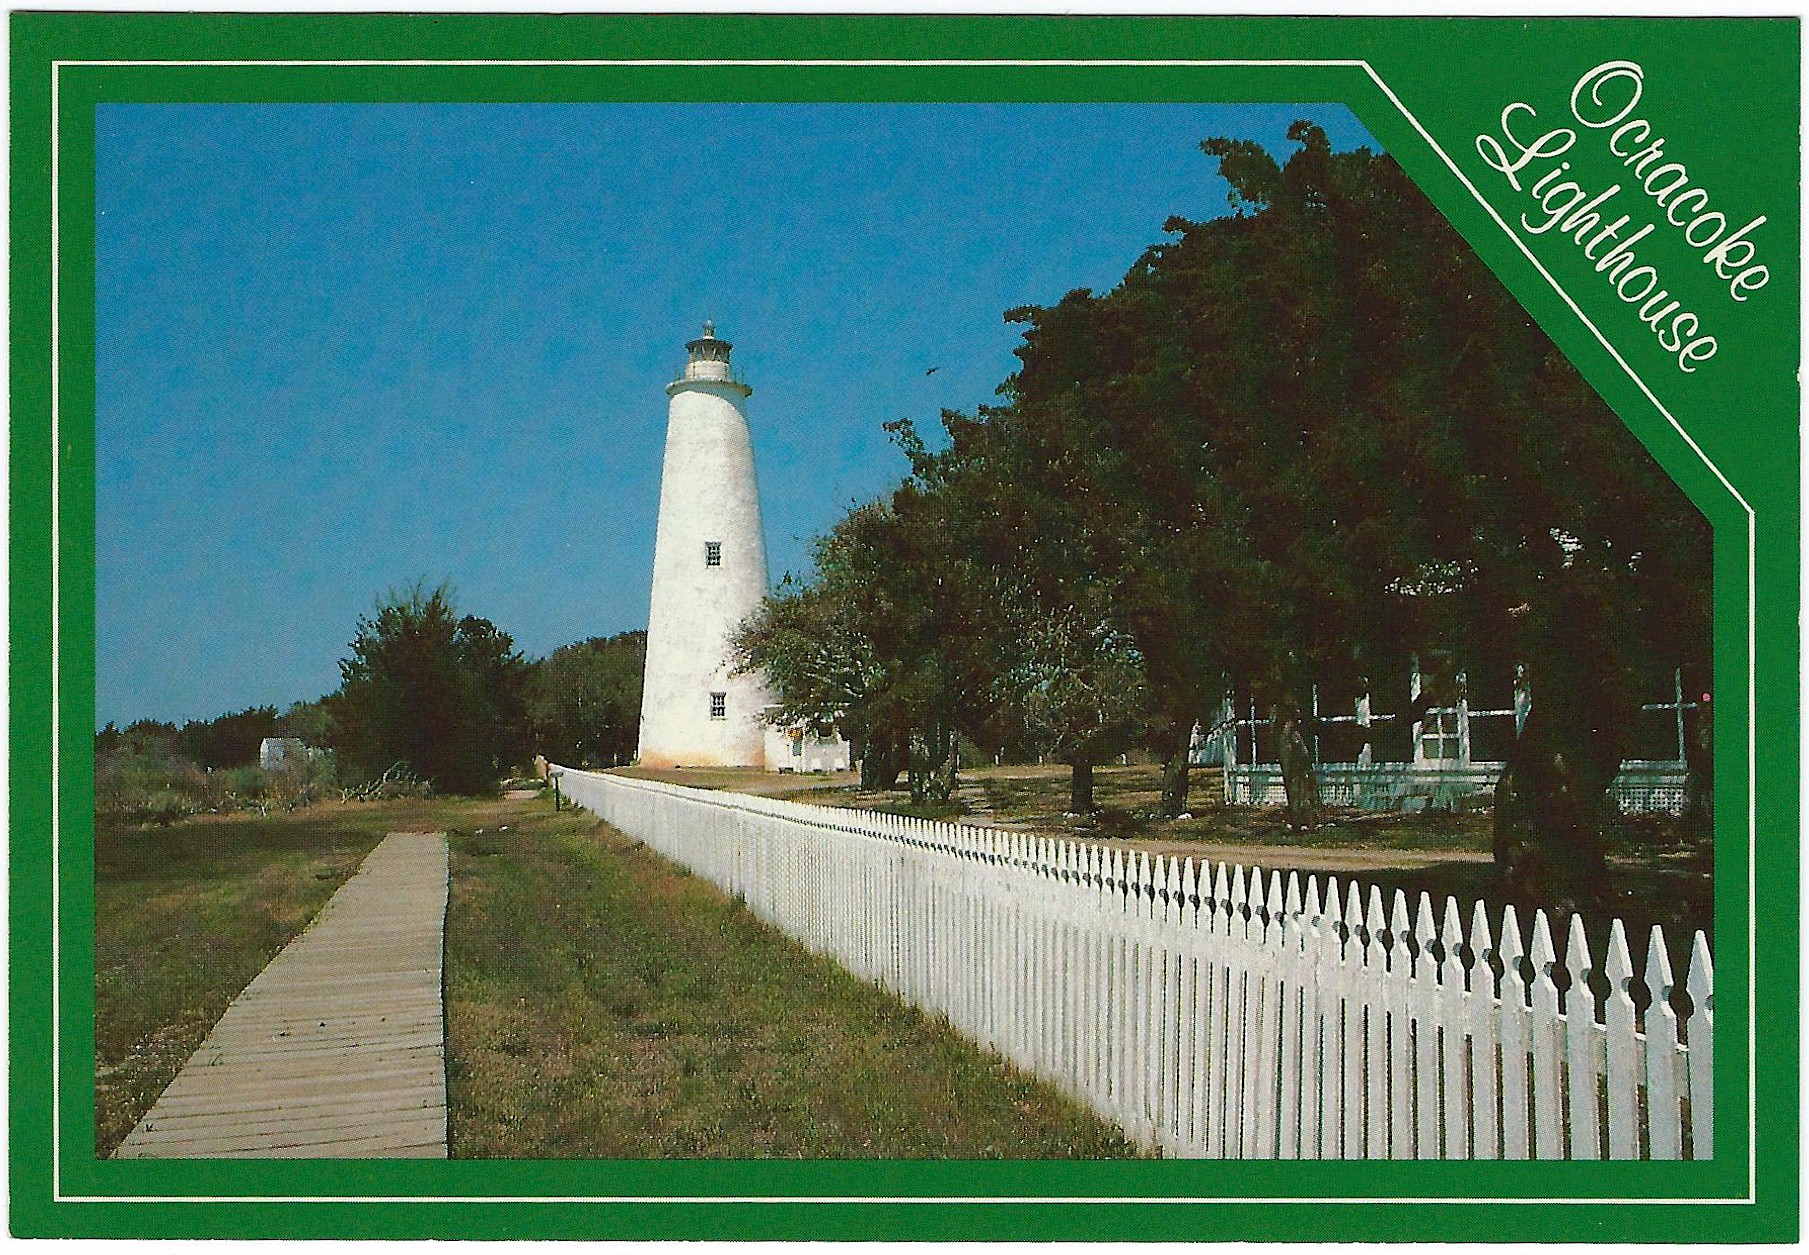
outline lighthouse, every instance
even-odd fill
[[[730,365],[731,344],[715,336],[713,323],[705,322],[703,336],[687,343],[688,360],[682,377],[668,385],[669,409],[656,537],[640,728],[639,761],[644,766],[765,766],[766,726],[761,714],[772,698],[759,674],[731,676],[730,638],[738,625],[756,610],[769,586],[757,482],[745,406],[752,389],[735,378]]]

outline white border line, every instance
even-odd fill
[[[50,714],[51,745],[52,917],[52,1102],[53,1199],[60,1199],[61,1051],[62,1006],[61,1002],[60,817],[62,802],[60,768],[61,673],[60,492],[60,147],[58,139],[60,64],[53,63],[51,90],[51,220],[50,224],[51,262],[50,306],[51,408],[51,614],[52,708]]]
[[[1502,1204],[1756,1204],[1756,511],[1544,265],[1365,59],[278,59],[279,60],[69,60],[52,61],[51,132],[53,1202],[270,1202],[270,1203],[395,1202],[508,1203],[1108,1203],[1223,1205],[1277,1203],[1395,1203]],[[64,1196],[60,1187],[60,74],[63,67],[575,67],[575,68],[726,67],[1361,68],[1535,268],[1747,514],[1747,786],[1748,787],[1748,1192],[1745,1198],[1238,1197],[1239,1198],[834,1196]]]

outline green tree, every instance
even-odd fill
[[[863,576],[885,565],[868,547],[876,541],[882,507],[866,506],[851,512],[813,547],[815,573],[806,581],[787,575],[737,632],[732,642],[739,672],[759,671],[774,689],[781,724],[806,726],[821,734],[834,729],[847,738],[860,768],[862,788],[871,791],[894,788],[903,769],[910,731],[908,715],[894,697],[900,661],[886,656],[879,643],[884,631],[877,621],[884,608],[879,588]]]
[[[277,734],[278,715],[274,706],[262,706],[222,715],[208,721],[188,721],[181,730],[180,739],[183,752],[198,765],[208,770],[257,764],[262,740]]]
[[[1197,718],[1235,676],[1276,720],[1295,818],[1310,825],[1316,807],[1308,752],[1311,685],[1354,682],[1412,651],[1443,644],[1469,656],[1524,661],[1533,685],[1533,712],[1511,753],[1496,812],[1498,856],[1511,884],[1561,905],[1602,889],[1601,824],[1638,704],[1635,677],[1655,664],[1708,664],[1708,532],[1701,518],[1392,160],[1365,150],[1335,155],[1317,127],[1297,123],[1285,164],[1245,141],[1206,141],[1231,186],[1234,214],[1198,223],[1171,219],[1172,241],[1152,247],[1110,294],[1073,293],[1057,306],[1015,314],[1029,325],[1005,406],[976,420],[1043,506],[1041,517],[1080,557],[1073,569],[1103,583],[1141,655],[1156,701]],[[1111,506],[1091,513],[1047,506],[1093,499]]]
[[[533,665],[527,688],[527,705],[535,748],[553,761],[579,766],[612,766],[630,762],[637,751],[646,637],[645,631],[632,631],[565,645]]]
[[[334,743],[335,733],[332,717],[325,699],[295,702],[278,718],[276,735],[298,739],[312,747],[325,747]]]
[[[983,409],[978,417],[944,413],[948,445],[932,454],[907,421],[892,425],[913,464],[912,480],[922,504],[933,504],[937,534],[966,557],[966,586],[984,589],[984,635],[968,646],[974,664],[992,675],[985,721],[971,736],[1023,745],[1072,766],[1070,808],[1078,814],[1093,811],[1093,766],[1163,729],[1148,680],[1145,654],[1127,624],[1122,535],[1124,506],[1095,492],[1077,463],[1096,469],[1100,445],[1070,411],[1050,416],[1023,402],[1013,407]]]
[[[1000,389],[1007,402],[970,415],[944,414],[949,444],[926,474],[976,503],[969,510],[994,567],[1013,572],[1019,613],[1056,625],[1082,607],[1091,620],[1084,631],[1051,630],[1034,653],[1034,667],[1046,677],[1059,675],[1069,700],[1065,718],[1110,734],[1079,738],[1057,754],[1075,767],[1075,801],[1083,803],[1090,767],[1126,735],[1142,740],[1165,763],[1161,812],[1173,816],[1186,809],[1191,729],[1221,698],[1235,658],[1244,561],[1241,517],[1201,469],[1202,415],[1180,403],[1181,357],[1166,345],[1165,307],[1127,282],[1112,294],[1073,291],[1053,308],[1010,310],[1007,319],[1026,324],[1018,371]]]
[[[734,642],[741,670],[761,669],[777,693],[780,720],[839,727],[859,749],[865,787],[888,787],[904,769],[917,803],[946,801],[954,791],[960,735],[989,748],[1001,742],[995,679],[1001,673],[997,608],[1003,594],[996,573],[963,544],[946,511],[950,499],[909,480],[886,501],[855,508],[815,547],[815,572],[807,583],[787,579],[738,632]]]
[[[371,779],[399,762],[436,788],[453,793],[477,794],[493,791],[503,770],[519,763],[527,740],[522,690],[527,667],[508,636],[486,620],[458,615],[445,585],[428,592],[420,585],[392,593],[369,615],[360,618],[349,657],[341,660],[342,685],[326,702],[336,730],[336,746],[343,767]]]
[[[1149,700],[1141,655],[1102,607],[1047,606],[1028,598],[1014,605],[1019,630],[1016,663],[1001,681],[1008,701],[1020,714],[1028,741],[1040,751],[1071,767],[1070,812],[1083,815],[1097,810],[1093,792],[1093,768],[1140,741],[1144,734]]]
[[[511,637],[486,619],[467,615],[459,621],[456,639],[462,665],[471,679],[475,709],[473,718],[492,773],[527,764],[532,752],[532,736],[526,700],[529,664],[514,646]]]

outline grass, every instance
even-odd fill
[[[293,814],[269,817],[201,816],[166,827],[101,826],[97,832],[95,859],[96,914],[95,941],[96,1152],[107,1157],[154,1101],[238,993],[308,921],[388,830],[437,827],[473,803],[417,802],[321,805]]]
[[[1282,807],[1227,806],[1222,799],[1222,775],[1215,769],[1194,771],[1190,820],[1160,820],[1152,817],[1161,791],[1158,768],[1131,766],[1098,769],[1096,791],[1103,813],[1089,824],[1065,815],[1067,780],[1064,768],[986,768],[974,773],[975,787],[994,822],[1020,823],[1048,833],[1124,839],[1136,848],[1273,869],[1312,871],[1378,885],[1385,892],[1430,893],[1441,911],[1444,896],[1455,896],[1465,910],[1478,898],[1498,908],[1512,901],[1530,928],[1531,911],[1544,904],[1505,893],[1493,862],[1491,811],[1386,814],[1339,808],[1328,813],[1327,822],[1309,833],[1289,830]],[[1599,959],[1610,916],[1624,920],[1637,953],[1643,953],[1645,936],[1655,923],[1664,927],[1671,942],[1685,948],[1697,928],[1713,937],[1713,897],[1710,852],[1684,843],[1678,823],[1668,817],[1642,816],[1620,819],[1608,834],[1612,902],[1606,918],[1588,918]]]
[[[1052,1090],[759,923],[740,904],[579,811],[555,812],[547,798],[328,803],[292,815],[195,817],[166,828],[103,827],[96,839],[96,1151],[109,1155],[172,1078],[234,996],[309,919],[387,831],[445,829],[454,847],[446,974],[451,1150],[459,1157],[1106,1157],[1134,1153],[1118,1132]],[[1499,903],[1484,815],[1342,816],[1316,834],[1289,834],[1277,810],[1211,804],[1211,781],[1196,783],[1194,819],[1153,821],[1154,768],[1100,768],[1101,818],[1088,826],[1064,814],[1066,775],[1060,768],[985,768],[966,774],[958,803],[975,818],[1044,832],[1123,842],[1141,848],[1283,868],[1318,868],[1383,886]],[[1711,883],[1699,852],[1677,846],[1665,825],[1627,824],[1613,866],[1632,939],[1659,922],[1678,944],[1712,923]],[[833,805],[898,809],[901,793],[862,794],[849,778],[712,771],[708,784]],[[700,784],[691,772],[660,776]]]
[[[1056,1092],[760,923],[743,905],[581,812],[554,815],[547,801],[519,802],[521,819],[508,832],[455,840],[446,974],[451,1148],[454,1157],[1111,1157],[1134,1153],[1117,1131]]]
[[[740,905],[580,811],[555,812],[546,798],[333,803],[269,818],[204,816],[157,828],[103,827],[96,844],[96,1154],[109,1156],[201,1042],[233,997],[304,926],[387,831],[446,830],[454,853],[446,974],[451,1142],[454,1155],[546,1158],[579,1156],[1108,1157],[1134,1153],[1118,1132],[1057,1093],[761,924]]]
[[[1479,898],[1497,909],[1512,900],[1530,928],[1530,911],[1543,904],[1505,894],[1492,861],[1492,815],[1488,811],[1391,814],[1337,809],[1315,832],[1292,832],[1280,807],[1235,807],[1224,804],[1220,771],[1196,768],[1192,774],[1190,819],[1157,819],[1161,769],[1147,765],[1099,767],[1094,774],[1098,815],[1083,818],[1066,813],[1070,772],[1062,765],[964,768],[950,812],[927,817],[954,818],[1180,857],[1355,879],[1391,892],[1430,893],[1441,910],[1444,896],[1456,896],[1463,908]],[[1663,927],[1674,949],[1685,953],[1695,929],[1713,935],[1712,852],[1683,842],[1675,822],[1663,817],[1628,817],[1610,833],[1611,908],[1590,915],[1592,951],[1599,960],[1609,918],[1622,918],[1637,955],[1644,952],[1644,937],[1655,923]],[[741,768],[657,772],[673,782],[773,795],[823,805],[911,814],[907,791],[863,792],[850,776],[781,776]]]

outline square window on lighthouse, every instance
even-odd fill
[[[704,542],[704,558],[706,567],[721,567],[721,560],[722,542],[713,540]]]
[[[710,718],[715,719],[726,719],[726,692],[711,692],[710,697]]]

